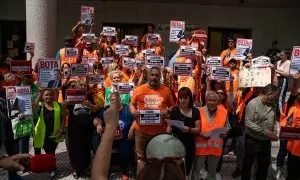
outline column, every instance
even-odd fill
[[[54,58],[56,51],[56,31],[57,9],[57,0],[26,0],[26,24],[27,42],[31,42],[35,43],[35,56],[33,59],[33,67],[39,58]]]

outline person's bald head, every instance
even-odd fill
[[[206,104],[209,111],[212,112],[216,111],[218,102],[218,95],[213,91],[208,91],[206,94]]]

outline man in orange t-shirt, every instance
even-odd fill
[[[239,87],[238,84],[238,72],[239,74],[238,62],[237,60],[232,58],[232,59],[229,60],[228,64],[230,68],[230,72],[234,79],[233,80],[233,89],[232,89],[235,95]],[[230,81],[226,81],[225,84],[227,93],[229,92],[230,88]]]
[[[228,67],[229,65],[229,60],[233,58],[232,57],[234,58],[236,55],[235,40],[235,38],[233,37],[229,37],[228,39],[227,37],[228,43],[228,49],[222,51],[221,55],[220,55],[222,58],[223,62],[223,66]]]
[[[147,83],[136,88],[131,99],[130,110],[136,120],[134,122],[131,128],[128,136],[132,139],[134,129],[136,148],[137,158],[138,156],[137,174],[142,170],[145,164],[144,154],[145,146],[149,139],[158,134],[165,132],[167,127],[163,119],[167,117],[169,111],[168,108],[171,108],[174,104],[172,94],[169,88],[161,84],[160,80],[161,76],[160,67],[152,67],[149,71]],[[149,122],[140,119],[140,110],[160,110],[160,118],[159,122],[154,122],[149,119]],[[152,113],[148,115],[153,115]]]

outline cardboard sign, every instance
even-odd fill
[[[60,63],[60,59],[40,59],[38,60],[39,76],[39,83],[43,85],[44,87],[49,88],[60,88],[61,86],[61,72],[60,67],[61,67]]]
[[[11,60],[10,63],[10,70],[11,74],[15,74],[22,73],[25,75],[31,75],[32,73],[32,63],[31,61],[21,60]]]
[[[196,51],[197,51],[195,47],[189,46],[180,46],[180,56],[183,57],[195,57],[196,55]]]
[[[136,66],[144,66],[145,65],[145,61],[141,60],[136,60],[135,63],[136,61]]]
[[[253,40],[251,39],[243,39],[239,38],[237,39],[236,48],[236,57],[234,57],[238,60],[242,60],[246,59],[247,55],[251,52],[252,48]]]
[[[34,52],[35,48],[35,44],[33,43],[27,42],[25,43],[24,52],[26,53],[30,53]]]
[[[132,68],[133,67],[136,65],[136,60],[132,58],[126,57],[124,57],[122,58],[123,62],[123,66],[128,68]]]
[[[213,67],[212,65],[211,70],[211,80],[227,81],[230,81],[230,68],[220,67]]]
[[[191,63],[174,63],[173,66],[173,70],[174,74],[179,75],[188,75],[188,76],[192,74],[193,68],[193,64]]]
[[[93,23],[94,17],[94,7],[85,6],[81,6],[81,23],[87,25],[91,25]]]
[[[146,65],[149,69],[150,68],[154,66],[160,67],[164,67],[164,57],[162,56],[146,56]]]
[[[290,70],[289,74],[292,75],[296,74],[296,73],[300,72],[300,46],[294,46],[293,49],[291,59],[291,63]]]
[[[281,139],[292,140],[300,140],[300,128],[290,127],[281,127],[280,132],[279,138]]]
[[[160,34],[147,34],[147,43],[150,44],[159,44],[161,40],[161,38]]]
[[[100,84],[104,82],[104,75],[96,74],[90,74],[88,77],[89,83],[92,84]]]
[[[19,114],[28,115],[32,115],[32,102],[30,88],[31,90],[30,86],[10,86],[6,87],[6,94],[8,113],[8,117],[12,119],[17,118]]]
[[[249,87],[264,87],[269,84],[271,83],[271,70],[269,67],[265,68],[248,68],[242,67],[239,72],[238,78],[239,82],[239,84],[238,82],[240,88]]]
[[[261,56],[256,58],[255,58],[251,60],[252,68],[257,67],[269,67],[270,63],[270,58],[265,56]]]
[[[116,34],[116,28],[114,27],[109,27],[105,26],[104,25],[103,30],[102,32],[104,36],[116,36],[117,32]]]
[[[161,119],[160,110],[140,110],[139,126],[140,125],[161,125],[162,123]]]
[[[83,34],[82,34],[84,42],[88,42],[92,43],[96,42],[96,38],[95,34],[85,33]]]
[[[129,46],[127,45],[123,45],[117,44],[116,46],[115,53],[121,55],[127,55],[129,52]]]
[[[65,99],[71,103],[72,104],[79,104],[87,100],[87,96],[86,89],[66,89],[66,92]]]
[[[78,55],[78,48],[65,48],[65,57],[77,57]]]
[[[133,91],[134,85],[133,83],[116,83],[118,84],[114,84],[115,88],[116,86],[119,93],[120,94],[129,94]]]
[[[84,77],[88,75],[89,71],[89,65],[87,64],[71,64],[71,76],[73,76]]]
[[[125,39],[123,40],[125,40],[125,44],[127,45],[131,45],[136,46],[138,45],[138,36],[130,35],[125,35]]]
[[[155,55],[155,49],[154,48],[152,49],[144,49],[143,48],[142,53],[144,56],[148,56]]]
[[[185,26],[185,22],[183,21],[170,21],[170,32],[169,41],[172,42],[177,42],[182,38],[184,37]]]
[[[207,58],[206,63],[207,65],[212,66],[218,67],[222,67],[222,58],[219,56],[214,56],[216,57],[211,57]]]
[[[110,64],[114,62],[114,57],[102,57],[101,59],[101,63],[104,64]]]

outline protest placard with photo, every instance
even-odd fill
[[[248,68],[242,67],[239,72],[238,77],[239,83],[238,83],[240,88],[249,87],[264,87],[269,84],[271,83],[271,70],[269,67],[265,68]]]
[[[115,83],[114,85],[120,94],[128,94],[132,93],[134,86],[134,84],[132,83]]]
[[[270,63],[270,58],[266,56],[259,56],[259,57],[252,59],[251,62],[252,66],[251,66],[252,68],[257,67],[269,67]]]
[[[191,63],[174,63],[173,66],[173,70],[174,74],[179,75],[186,75],[188,76],[192,74],[193,68],[193,64]]]
[[[189,58],[188,57],[192,58],[196,56],[196,51],[198,50],[194,47],[190,46],[180,46],[180,55],[181,57],[185,57]]]
[[[25,43],[24,52],[26,53],[30,53],[34,52],[35,48],[35,44],[33,43],[27,42]]]
[[[12,119],[17,118],[20,114],[26,116],[31,116],[32,114],[32,105],[30,87],[28,86],[10,86],[6,87],[7,109],[8,107],[8,117]]]
[[[65,79],[69,77],[70,75],[71,77],[71,68],[63,68],[63,78],[65,78]]]
[[[125,35],[125,39],[123,40],[125,40],[125,44],[127,45],[131,45],[136,46],[138,45],[138,36],[132,35]]]
[[[291,59],[290,73],[288,74],[293,75],[297,73],[300,72],[300,46],[294,46],[293,49]]]
[[[68,103],[74,104],[78,104],[82,103],[87,100],[87,94],[86,89],[67,89],[66,92],[65,99],[70,102]]]
[[[207,65],[212,66],[218,67],[222,67],[222,58],[219,56],[213,56],[215,57],[211,57],[207,58],[206,63]]]
[[[10,70],[11,74],[17,74],[21,73],[25,75],[31,75],[32,73],[32,63],[31,61],[21,60],[11,60],[10,63]]]
[[[123,45],[117,44],[115,49],[115,53],[119,55],[127,55],[129,52],[129,46],[127,45]]]
[[[146,40],[148,44],[155,44],[153,45],[158,44],[159,44],[161,40],[161,35],[156,33],[152,34],[147,34],[147,40]]]
[[[89,65],[91,69],[94,64],[95,63],[97,62],[97,58],[95,57],[86,56],[82,56],[82,60],[81,64],[89,64]]]
[[[154,66],[163,68],[164,66],[164,57],[162,56],[146,56],[146,65],[149,69],[150,68]]]
[[[169,41],[172,42],[177,42],[182,38],[184,37],[185,26],[185,22],[183,21],[170,21],[170,30]]]
[[[89,25],[93,24],[94,16],[94,7],[85,6],[81,6],[81,24]]]
[[[132,58],[126,57],[124,57],[122,58],[123,62],[123,66],[127,68],[133,68],[136,64],[136,60]]]
[[[222,67],[216,67],[212,66],[211,69],[211,75],[210,73],[211,80],[227,81],[230,81],[230,68]]]
[[[155,55],[155,49],[154,48],[152,49],[145,49],[141,50],[141,51],[143,55],[144,56],[148,56]]]
[[[96,42],[96,38],[95,34],[91,33],[85,33],[83,34],[82,34],[84,42],[88,42],[92,43]]]
[[[104,75],[96,74],[91,74],[88,76],[88,80],[90,84],[100,84],[104,82]]]
[[[78,48],[65,48],[65,57],[77,57],[78,55]]]
[[[116,33],[116,28],[114,27],[110,27],[104,26],[103,29],[102,34],[105,36],[116,36],[117,32]]]
[[[104,64],[110,64],[114,62],[114,57],[102,57],[101,59],[101,63]]]
[[[60,61],[60,59],[40,59],[38,60],[39,76],[39,83],[43,85],[44,87],[49,88],[59,88],[62,86],[61,81]]]
[[[140,125],[160,125],[162,124],[160,110],[140,110],[139,126]]]
[[[235,58],[238,60],[242,60],[246,59],[247,55],[251,52],[253,43],[253,40],[251,39],[245,39],[239,38],[237,39],[236,48],[236,54]]]
[[[71,76],[86,77],[89,73],[89,64],[71,64]]]

